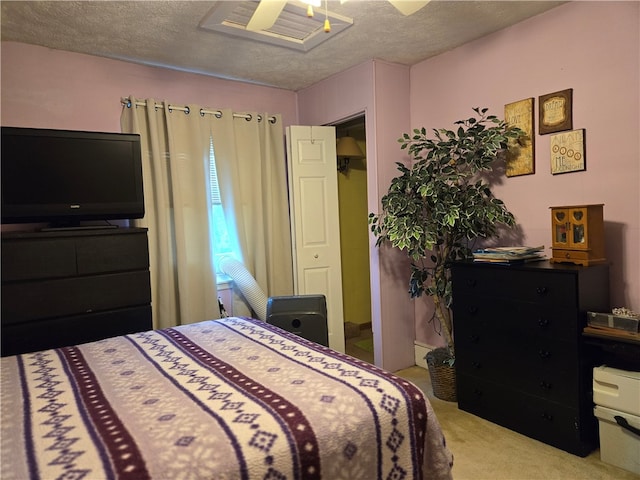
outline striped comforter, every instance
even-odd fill
[[[256,320],[236,317],[129,335],[76,346],[2,358],[1,409],[1,479],[51,479],[279,479],[394,479],[451,478],[451,457],[430,404],[414,385],[389,373]]]

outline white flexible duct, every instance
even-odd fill
[[[230,276],[257,316],[261,320],[266,321],[267,297],[252,275],[241,262],[232,257],[226,256],[220,260],[220,268],[222,272]]]

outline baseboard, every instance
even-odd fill
[[[426,359],[424,358],[427,353],[438,347],[429,345],[419,342],[414,342],[414,352],[415,358],[414,360],[416,365],[425,369],[427,369]]]

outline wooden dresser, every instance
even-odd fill
[[[548,444],[580,456],[585,456],[598,445],[597,419],[593,415],[592,388],[592,369],[597,360],[583,340],[582,331],[586,323],[586,311],[609,311],[609,281],[607,264],[588,267],[542,262],[508,266],[474,263],[457,263],[452,266],[453,290],[453,317],[456,352],[457,391],[459,408]]]
[[[139,228],[115,228],[92,230],[75,230],[48,232],[15,232],[2,234],[1,266],[2,284],[1,296],[2,328],[1,334],[2,356],[82,343],[139,331],[150,330],[152,326],[147,230]]]

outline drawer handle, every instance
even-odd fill
[[[481,362],[477,361],[473,361],[472,364],[473,367],[477,369],[480,369],[482,366]]]
[[[471,336],[470,334],[470,339],[472,343],[479,343],[480,337],[480,336],[476,334],[472,334]]]
[[[483,391],[482,390],[478,388],[474,388],[473,392],[476,397],[481,397],[483,395]]]
[[[551,421],[553,420],[553,415],[550,414],[545,412],[546,413],[542,413],[541,416],[544,420]]]
[[[544,381],[541,381],[539,385],[543,390],[547,391],[551,390],[552,386],[552,384],[548,382]]]
[[[551,355],[551,353],[550,352],[546,350],[541,349],[538,351],[540,358],[544,359],[548,359]]]
[[[478,307],[476,306],[469,306],[468,309],[468,313],[473,314],[475,315],[478,311]]]
[[[475,287],[477,282],[476,281],[475,279],[467,279],[466,281],[466,285],[470,287]]]
[[[541,286],[540,286],[536,288],[536,293],[539,295],[544,295],[546,294],[548,290],[547,287]]]
[[[539,318],[538,320],[538,324],[541,328],[545,328],[549,326],[549,320],[545,318]]]

